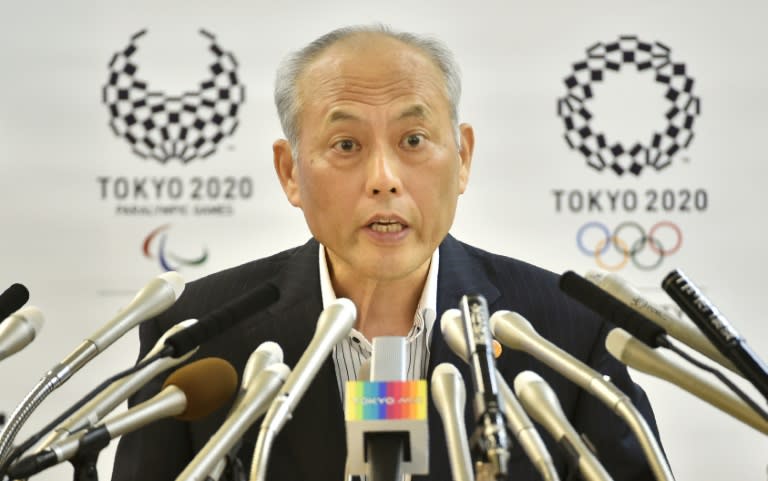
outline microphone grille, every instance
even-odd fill
[[[220,358],[210,357],[193,362],[173,372],[163,384],[163,388],[173,384],[184,392],[187,398],[187,406],[184,412],[175,417],[184,421],[191,421],[203,418],[221,407],[232,398],[237,388],[238,383],[237,374],[233,366],[228,362]]]
[[[34,306],[27,306],[17,311],[18,315],[26,319],[34,330],[35,334],[39,333],[44,323],[44,316],[41,310]]]
[[[178,299],[184,290],[185,286],[185,282],[182,276],[177,272],[173,271],[169,271],[157,276],[163,280],[173,289],[174,293],[175,299]]]
[[[461,311],[455,308],[446,310],[443,314],[440,321],[441,331],[445,340],[451,351],[459,357],[466,363],[468,359],[467,350],[467,343],[464,332]]]
[[[521,372],[515,377],[513,386],[516,394],[519,398],[523,394],[527,386],[544,382],[540,375],[530,370],[526,370]]]
[[[437,377],[444,376],[450,376],[461,380],[461,375],[458,369],[452,364],[445,362],[435,367],[432,377],[433,379]]]
[[[606,350],[614,357],[621,362],[625,362],[624,357],[624,351],[631,340],[632,336],[624,330],[620,328],[613,328],[608,334],[605,341]]]

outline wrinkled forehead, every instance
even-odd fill
[[[436,97],[436,101],[448,106],[449,102],[443,73],[433,59],[419,48],[383,34],[375,33],[354,34],[330,46],[307,65],[297,80],[297,96],[300,118],[304,106],[320,99],[326,99],[333,96],[342,97],[347,94],[374,95],[380,94],[384,97],[394,89],[406,90],[411,89],[415,92],[431,93]]]

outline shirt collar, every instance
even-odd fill
[[[439,249],[435,249],[431,259],[430,265],[426,280],[417,308],[417,313],[421,312],[425,325],[427,337],[431,335],[432,328],[436,319],[437,284],[439,265]],[[324,309],[337,298],[336,297],[330,278],[324,244],[319,244],[319,261],[320,283],[323,306]]]

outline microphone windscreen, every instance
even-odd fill
[[[561,275],[559,282],[560,289],[568,295],[615,325],[622,328],[651,347],[660,347],[659,336],[666,334],[666,331],[633,309],[617,299],[598,286],[572,271],[567,271]]]
[[[15,282],[0,295],[0,322],[22,307],[29,300],[29,293],[27,288],[21,284]]]
[[[164,383],[163,388],[172,385],[183,391],[187,399],[187,405],[185,411],[175,417],[184,421],[193,421],[207,416],[221,407],[233,397],[238,385],[237,374],[233,366],[228,362],[220,358],[211,357],[198,360],[183,367],[170,374]]]
[[[205,316],[196,324],[166,339],[166,345],[172,347],[174,351],[173,357],[179,357],[205,342],[213,338],[227,330],[237,323],[249,316],[259,312],[278,300],[279,294],[278,288],[271,284],[265,284],[245,293]]]

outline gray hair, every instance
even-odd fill
[[[297,88],[298,79],[308,65],[318,58],[320,54],[337,42],[359,34],[377,33],[398,40],[421,51],[429,57],[442,72],[454,130],[458,133],[458,108],[461,92],[460,70],[450,50],[439,40],[405,32],[396,32],[383,24],[342,27],[320,37],[301,49],[287,56],[277,69],[274,97],[283,131],[295,153],[298,145],[299,135],[298,117],[300,110]]]

